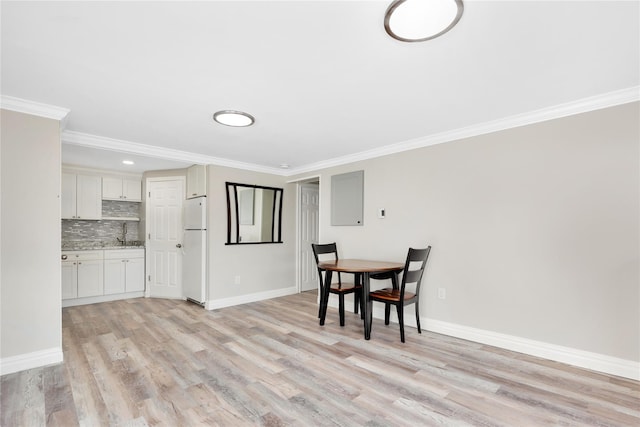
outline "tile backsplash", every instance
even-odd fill
[[[117,245],[117,238],[122,238],[123,223],[127,223],[127,241],[132,241],[139,240],[140,232],[140,221],[113,220],[85,220],[63,219],[61,223],[61,236],[62,248],[80,246],[106,246]],[[134,217],[141,218],[141,203],[118,201],[112,201],[104,200],[102,203],[102,217]]]

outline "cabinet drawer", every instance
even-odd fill
[[[116,250],[105,250],[104,259],[125,259],[140,258],[144,258],[144,249],[120,249]]]
[[[102,260],[104,251],[100,250],[91,250],[89,251],[62,251],[62,255],[63,261],[68,261],[97,260]],[[66,259],[64,258],[66,254]]]

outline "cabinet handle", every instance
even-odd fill
[[[81,262],[78,262],[78,265],[81,265]]]

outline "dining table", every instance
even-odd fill
[[[318,269],[325,271],[325,282],[327,285],[323,286],[322,293],[320,300],[320,325],[324,325],[327,309],[330,290],[330,286],[333,272],[352,273],[361,278],[363,303],[362,306],[362,312],[364,320],[364,336],[365,340],[370,340],[372,317],[372,305],[369,299],[370,281],[372,275],[378,275],[384,273],[391,273],[396,274],[400,272],[404,269],[404,263],[359,259],[339,259],[330,261],[322,261],[318,263]]]

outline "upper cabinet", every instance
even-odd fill
[[[187,194],[186,198],[188,199],[197,197],[206,196],[206,165],[193,165],[187,169]]]
[[[62,189],[61,204],[61,215],[63,219],[78,219],[97,220],[101,219],[102,206],[101,197],[101,177],[99,176],[77,174],[63,172],[61,182]]]
[[[142,202],[141,193],[142,183],[140,179],[124,177],[105,177],[102,178],[102,199],[107,200],[118,200],[136,202]]]

